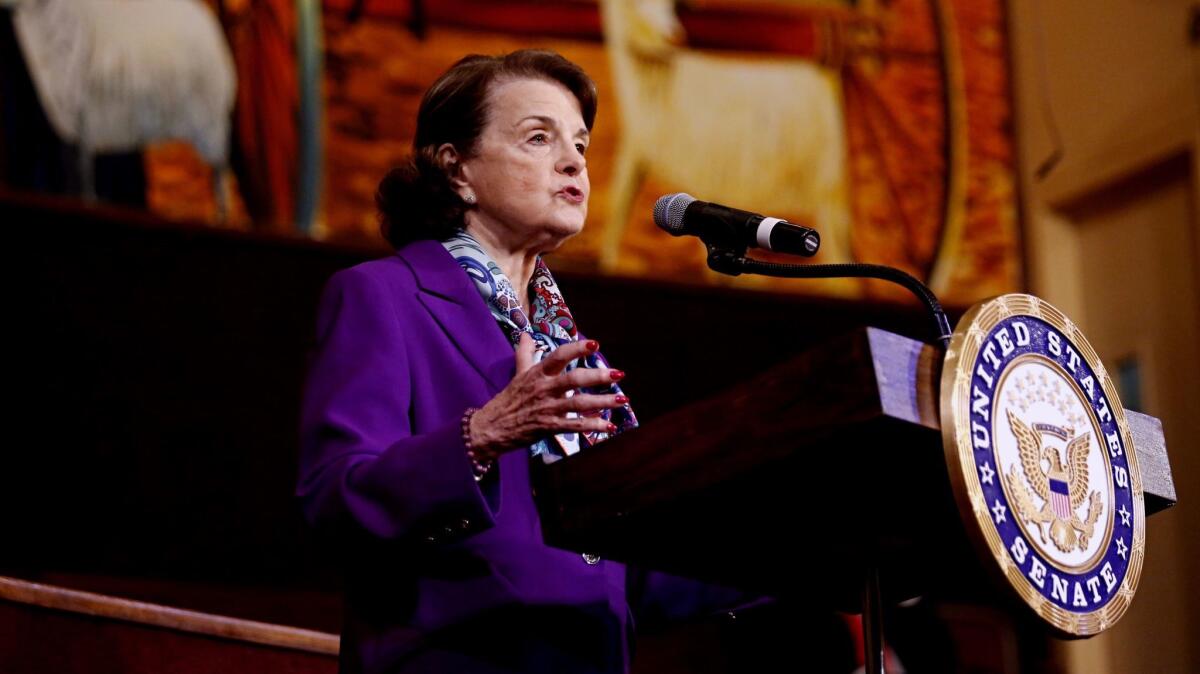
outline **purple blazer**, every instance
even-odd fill
[[[515,353],[465,273],[438,241],[418,241],[390,256],[338,272],[329,280],[319,306],[316,349],[312,357],[302,410],[298,495],[308,521],[332,536],[345,570],[347,597],[341,652],[342,672],[625,672],[629,667],[634,619],[677,617],[732,603],[741,595],[662,574],[639,574],[614,561],[590,563],[578,554],[546,546],[531,491],[528,451],[503,454],[484,483],[475,482],[459,429],[464,409],[486,403],[507,384],[515,372]]]

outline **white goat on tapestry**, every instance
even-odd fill
[[[159,140],[187,140],[214,170],[214,184],[219,208],[224,211],[225,175],[228,164],[231,115],[236,93],[236,78],[232,56],[215,15],[201,0],[0,0],[14,9],[14,28],[39,98],[50,123],[63,142],[77,144],[84,196],[94,197],[93,168],[95,154],[136,150]]]
[[[838,74],[795,58],[750,59],[704,53],[681,47],[683,29],[676,16],[673,0],[602,0],[603,22],[622,125],[615,157],[609,215],[604,232],[602,266],[611,269],[616,265],[622,236],[639,186],[646,175],[655,176],[700,198],[771,215],[807,215],[822,235],[822,258],[831,262],[849,261],[850,212],[847,171],[847,146]]]

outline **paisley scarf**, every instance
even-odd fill
[[[537,347],[534,357],[536,363],[560,346],[579,339],[576,324],[549,270],[539,256],[529,283],[532,316],[527,316],[522,309],[520,299],[509,279],[472,236],[462,231],[442,243],[475,284],[495,320],[515,349],[523,333],[530,334]],[[590,431],[583,433],[563,433],[537,441],[530,448],[531,454],[551,463],[611,437],[609,433]],[[631,406],[627,405],[586,414],[603,418],[617,427],[616,433],[638,426]],[[567,365],[567,371],[580,367],[597,368],[608,367],[607,361],[597,352],[575,360]],[[602,394],[620,394],[622,389],[615,383],[605,386],[583,389],[583,393]]]

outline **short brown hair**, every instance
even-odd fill
[[[446,239],[464,227],[464,214],[469,207],[452,188],[449,177],[436,160],[437,148],[449,142],[465,157],[472,156],[487,120],[489,88],[499,80],[525,78],[544,79],[564,85],[578,100],[586,127],[592,130],[597,106],[597,94],[594,82],[580,67],[553,51],[526,49],[499,56],[469,55],[458,61],[435,81],[425,93],[420,105],[412,155],[406,162],[388,172],[377,187],[376,199],[383,236],[396,248],[420,239]]]

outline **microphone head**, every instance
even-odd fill
[[[684,213],[687,207],[697,199],[686,193],[675,193],[662,196],[657,201],[654,207],[653,218],[656,225],[674,236],[679,236],[685,234]]]

